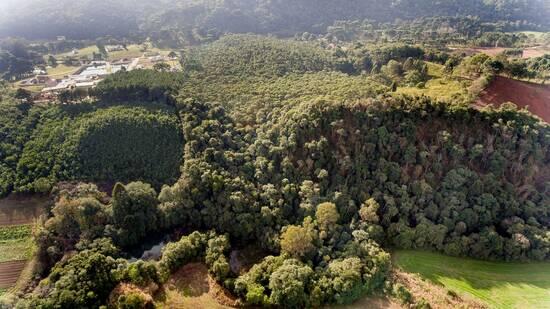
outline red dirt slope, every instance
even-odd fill
[[[499,76],[497,76],[487,88],[481,92],[480,96],[475,105],[485,106],[483,105],[492,104],[497,107],[506,102],[512,102],[521,107],[528,106],[528,110],[532,113],[537,115],[547,122],[550,122],[550,86],[524,82],[511,79]]]

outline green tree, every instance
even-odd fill
[[[301,226],[295,226],[291,225],[286,227],[286,230],[282,233],[280,242],[282,251],[287,253],[292,256],[300,258],[304,257],[308,254],[314,249],[313,242],[313,238],[309,230]]]
[[[158,204],[157,195],[154,189],[148,184],[140,182],[134,182],[125,186],[119,182],[114,186],[112,196],[113,221],[118,231],[118,240],[121,245],[128,246],[135,244],[149,232],[155,231],[158,227]]]
[[[326,203],[318,204],[316,212],[316,217],[317,221],[322,228],[326,229],[331,227],[338,223],[340,216],[337,209],[336,205],[334,203],[330,203]]]

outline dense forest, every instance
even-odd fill
[[[295,33],[305,31],[319,33],[338,20],[359,20],[370,19],[382,22],[391,22],[397,19],[411,19],[427,16],[478,16],[486,21],[516,21],[549,26],[547,18],[550,8],[545,0],[516,1],[512,0],[476,0],[459,2],[451,0],[440,1],[426,0],[421,1],[405,0],[393,1],[355,0],[336,5],[334,1],[322,0],[276,1],[254,0],[229,0],[225,1],[203,0],[193,0],[177,1],[168,0],[112,1],[73,1],[65,0],[54,2],[43,0],[28,0],[15,3],[10,1],[0,4],[0,11],[7,12],[0,23],[0,36],[18,36],[30,39],[52,39],[61,34],[72,39],[93,39],[103,36],[149,36],[161,42],[192,42],[196,43],[217,37],[224,33],[275,33],[291,36]],[[59,11],[59,6],[65,9]]]
[[[140,308],[152,305],[149,286],[163,286],[174,272],[189,262],[204,262],[213,278],[247,305],[274,306],[298,308],[350,303],[364,295],[381,292],[407,300],[407,290],[391,281],[391,248],[416,248],[489,260],[531,261],[550,260],[550,128],[547,123],[512,104],[482,109],[470,107],[466,98],[443,101],[397,94],[394,88],[429,80],[427,60],[437,63],[448,73],[483,79],[500,72],[514,73],[515,61],[479,55],[459,59],[411,45],[395,44],[327,50],[315,43],[288,41],[250,35],[231,35],[213,43],[185,51],[182,61],[186,73],[172,73],[143,70],[116,73],[100,83],[87,99],[67,104],[32,105],[20,99],[9,85],[2,88],[0,135],[10,137],[2,140],[2,192],[53,192],[54,202],[50,215],[36,231],[38,266],[35,270],[42,283],[16,300],[18,308],[95,307],[108,304],[119,309],[134,305]],[[165,247],[159,261],[128,262],[128,251],[153,233],[169,234],[181,230],[187,231]],[[267,254],[245,274],[233,273],[229,264],[231,247],[254,243]],[[548,66],[547,56],[521,63],[526,72]],[[96,183],[117,182],[109,195],[99,190]],[[121,283],[136,287],[119,293]]]
[[[116,179],[136,180],[141,179],[159,186],[177,178],[183,144],[179,121],[172,108],[159,104],[134,103],[131,107],[117,106],[100,109],[88,104],[73,106],[60,106],[47,108],[7,102],[3,102],[0,106],[3,111],[2,136],[7,137],[2,139],[2,171],[0,181],[0,194],[5,195],[10,192],[49,192],[54,184],[61,180],[86,179],[92,181],[109,181]]]
[[[12,0],[0,2],[0,197],[46,197],[43,214],[26,227],[33,258],[19,291],[0,298],[0,308],[154,308],[171,296],[165,291],[188,264],[199,263],[208,276],[206,284],[235,299],[235,305],[246,307],[313,308],[351,303],[367,295],[390,296],[410,308],[430,308],[429,299],[418,298],[395,278],[395,250],[423,250],[455,257],[514,263],[550,261],[550,127],[545,116],[509,102],[487,107],[480,98],[493,82],[504,79],[544,93],[550,74],[550,6],[546,0],[391,0],[352,0],[339,2],[324,0],[121,0],[83,1]],[[91,86],[69,87],[57,93],[37,85],[25,86],[22,80],[45,73],[60,79],[99,59],[134,63],[113,74],[92,77]],[[253,255],[236,271],[239,251]],[[148,244],[154,241],[160,255],[149,256]],[[118,55],[107,51],[107,45],[120,49]],[[460,300],[450,289],[447,296]]]

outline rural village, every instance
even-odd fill
[[[74,49],[69,53],[60,57],[54,61],[50,57],[50,62],[61,62],[69,64],[69,71],[72,67],[72,72],[62,75],[47,74],[54,68],[51,64],[43,68],[37,67],[34,69],[31,76],[19,82],[18,86],[23,89],[33,89],[32,100],[35,103],[42,103],[59,101],[63,101],[62,97],[64,93],[71,92],[79,98],[86,98],[89,90],[93,88],[102,80],[109,75],[123,71],[132,71],[138,69],[154,69],[156,64],[161,66],[162,70],[174,72],[179,70],[180,67],[177,54],[173,52],[170,53],[158,51],[149,52],[145,51],[138,57],[127,56],[128,54],[133,55],[137,51],[129,51],[126,46],[118,45],[112,45],[110,46],[104,46],[105,54],[114,53],[118,53],[122,56],[116,57],[101,57],[101,54],[93,52],[91,55],[85,55],[81,56],[79,50]],[[65,40],[63,36],[56,38],[60,41]]]

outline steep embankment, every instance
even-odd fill
[[[495,106],[499,106],[506,102],[512,102],[521,107],[528,106],[528,110],[537,115],[547,122],[550,122],[550,86],[519,81],[499,76],[497,76],[491,84],[481,93],[480,97],[476,103],[483,106],[485,105],[492,104]]]

